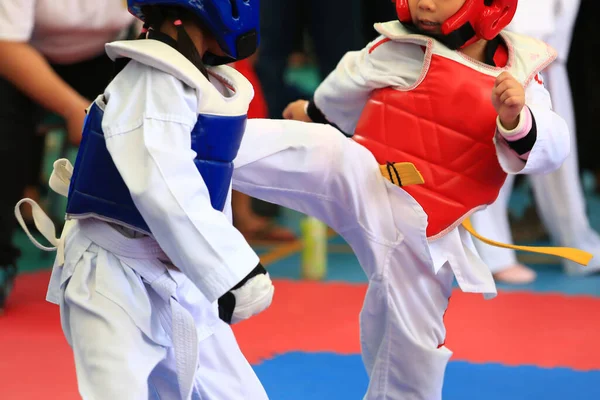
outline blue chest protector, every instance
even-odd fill
[[[106,147],[102,126],[103,111],[95,102],[89,111],[84,127],[82,140],[76,160],[69,190],[67,209],[67,217],[74,218],[96,217],[109,221],[116,222],[151,234],[150,229],[135,206],[127,186],[121,177]],[[233,171],[233,161],[238,152],[246,125],[246,115],[236,116],[220,116],[200,114],[191,135],[191,146],[197,155],[194,162],[209,191],[211,203],[214,209],[222,211],[228,195]]]

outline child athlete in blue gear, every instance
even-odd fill
[[[258,42],[258,0],[128,0],[129,10],[146,24],[141,40],[114,42],[105,48],[120,70],[110,85],[90,106],[75,167],[71,172],[64,160],[59,162],[51,181],[52,188],[68,196],[67,223],[61,239],[55,239],[40,208],[29,199],[21,201],[33,204],[37,226],[58,250],[47,298],[60,306],[63,331],[74,352],[80,395],[86,399],[169,399],[260,400],[268,397],[237,344],[229,324],[251,317],[270,306],[274,288],[258,257],[231,223],[230,195],[233,164],[246,126],[246,115],[253,92],[251,84],[237,71],[221,64],[245,58],[255,52]],[[61,173],[72,174],[70,182]]]

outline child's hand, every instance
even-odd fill
[[[287,106],[283,112],[283,118],[288,119],[307,122],[313,122],[308,116],[306,112],[306,107],[309,101],[303,100],[298,100],[291,103]]]
[[[525,104],[525,92],[523,87],[509,72],[502,72],[497,78],[492,93],[492,103],[499,117],[500,122],[505,129],[510,130],[516,128],[519,122],[519,115]]]

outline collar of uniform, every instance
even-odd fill
[[[153,30],[149,30],[147,33],[146,39],[151,39],[159,41],[166,44],[175,49],[177,49],[177,41],[170,36],[164,33],[157,31]],[[123,70],[130,60],[129,58],[117,58],[114,63],[115,76]],[[137,39],[140,40],[145,40],[143,39]]]

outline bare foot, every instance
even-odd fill
[[[494,277],[497,282],[500,282],[514,284],[525,284],[533,282],[536,278],[536,274],[533,270],[526,266],[521,264],[514,264],[503,270],[494,274]]]

